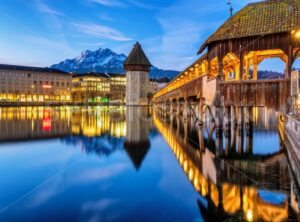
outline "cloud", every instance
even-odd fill
[[[106,209],[116,203],[117,201],[116,199],[106,198],[98,201],[93,201],[87,202],[82,205],[82,210],[85,211],[95,211],[100,212]]]
[[[111,208],[117,208],[116,204],[120,205],[121,201],[117,199],[107,198],[103,198],[103,199],[96,201],[89,201],[82,204],[82,211],[87,214],[87,220],[85,220],[89,222],[108,221],[115,221],[119,219],[119,215],[118,217],[115,211],[113,215],[105,213],[106,212]]]
[[[73,182],[78,183],[87,182],[98,181],[102,180],[109,179],[118,175],[124,171],[128,168],[128,165],[124,164],[117,164],[106,167],[90,169],[82,172],[79,176],[75,178]]]
[[[113,7],[125,7],[132,6],[144,9],[151,10],[158,9],[160,8],[153,5],[145,3],[144,3],[140,0],[86,0],[89,2],[100,4],[104,6]]]
[[[129,3],[134,6],[140,8],[151,10],[159,9],[159,7],[156,7],[156,6],[144,3],[140,0],[127,0],[128,2]]]
[[[91,43],[84,42],[79,44],[82,44],[80,45],[89,46],[93,46],[97,47],[105,45],[105,42],[101,42]]]
[[[128,41],[133,40],[129,37],[126,37],[124,34],[117,30],[109,27],[91,23],[76,22],[78,23],[72,23],[73,26],[81,33],[93,36],[100,37],[117,41]]]
[[[44,204],[45,204],[49,201],[65,191],[67,187],[63,175],[60,175],[50,182],[49,183],[45,183],[44,185],[40,187],[34,192],[29,196],[27,205],[25,205],[29,208],[35,208],[39,207]]]
[[[102,12],[99,16],[100,19],[108,21],[113,21],[114,19],[108,15],[108,14],[103,12],[103,14]]]
[[[73,51],[71,47],[66,43],[57,41],[55,40],[51,40],[43,37],[37,36],[33,36],[29,35],[27,36],[23,36],[21,37],[23,41],[24,40],[35,44],[38,44],[44,47],[46,47],[50,49],[53,49],[57,51],[62,52],[73,53]]]
[[[197,57],[197,50],[210,32],[217,26],[219,19],[218,17],[214,18],[209,21],[209,16],[219,14],[223,10],[227,10],[220,7],[216,7],[215,3],[206,0],[205,4],[197,0],[191,0],[187,1],[183,0],[178,0],[176,3],[160,10],[156,17],[156,18],[162,29],[161,42],[155,46],[159,49],[154,58],[153,64],[157,64],[160,68],[169,69],[182,70],[191,64]]]
[[[37,1],[36,4],[37,9],[41,12],[50,14],[58,16],[65,16],[64,14],[56,10],[52,9],[52,8],[41,1]]]
[[[100,4],[106,6],[112,7],[113,6],[122,7],[126,5],[120,0],[87,0],[90,2]]]

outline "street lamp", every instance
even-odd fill
[[[297,38],[295,39],[300,39],[300,30],[293,30],[291,33],[293,37]]]

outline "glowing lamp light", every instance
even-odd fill
[[[50,85],[43,85],[42,87],[46,89],[51,89],[53,87]]]
[[[246,217],[247,221],[251,222],[252,220],[253,222],[254,217],[253,219],[253,214],[252,210],[248,209],[246,213]]]
[[[47,132],[51,131],[52,127],[51,119],[50,118],[47,118],[43,119],[42,123],[42,127],[43,131]]]
[[[293,34],[295,38],[300,39],[300,30],[296,30],[291,33]]]

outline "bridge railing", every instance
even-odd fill
[[[220,86],[221,94],[224,99],[224,106],[264,106],[278,110],[286,110],[287,106],[287,100],[290,95],[290,80],[279,80],[261,80],[237,81],[226,81],[221,82]]]
[[[167,100],[179,98],[183,98],[195,96],[202,92],[203,84],[203,78],[207,75],[203,75],[199,77],[197,77],[188,82],[177,87],[173,89],[169,89],[168,91],[167,86],[164,90],[164,91],[159,93],[154,96],[154,100],[160,101],[165,100]]]

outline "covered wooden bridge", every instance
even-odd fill
[[[230,112],[243,113],[244,107],[264,106],[283,111],[288,110],[288,100],[290,93],[290,77],[292,68],[295,61],[299,56],[300,46],[300,0],[270,0],[256,3],[251,3],[242,9],[229,19],[214,33],[203,43],[198,52],[203,55],[177,76],[167,85],[154,95],[154,101],[158,109],[172,113],[183,114],[185,118],[190,114],[189,109],[191,103],[198,105],[197,112],[201,116],[205,106],[221,107]],[[258,66],[265,58],[279,58],[286,64],[285,71],[285,75],[280,79],[259,79],[258,70]]]

